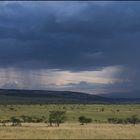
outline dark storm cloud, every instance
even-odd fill
[[[30,69],[34,68],[63,69],[74,71],[75,70],[90,70],[102,68],[106,66],[117,65],[123,65],[129,67],[139,68],[139,63],[138,63],[140,47],[139,48],[140,40],[140,2],[106,2],[103,6],[102,2],[40,2],[29,2],[16,3],[0,4],[0,67],[14,67]]]

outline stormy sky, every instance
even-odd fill
[[[127,93],[137,93],[136,97],[140,97],[139,91],[140,91],[140,32],[140,2],[126,2],[118,1],[120,2],[112,1],[108,2],[102,1],[82,2],[84,1],[57,1],[59,2],[51,1],[52,2],[47,1],[39,2],[40,1],[20,2],[1,2],[0,3],[0,88],[32,89],[66,90],[81,91],[92,94],[115,93],[121,93],[127,95]]]

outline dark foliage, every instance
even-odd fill
[[[48,120],[50,124],[51,127],[53,123],[57,126],[59,127],[60,123],[64,123],[65,119],[66,119],[65,112],[66,111],[50,111],[49,118],[49,120]]]
[[[136,125],[134,124],[140,123],[140,119],[136,116],[138,115],[132,115],[131,117],[123,119],[121,118],[108,118],[108,122],[110,123],[119,124],[128,124],[128,123],[132,124]]]
[[[12,126],[23,126],[21,124],[21,120],[15,117],[11,117],[10,119],[12,123]]]
[[[78,119],[82,126],[83,125],[85,124],[83,123],[91,123],[92,121],[92,119],[91,118],[87,118],[84,116],[80,116],[79,119]]]

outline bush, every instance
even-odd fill
[[[90,118],[86,118],[86,123],[91,123],[92,121],[92,119]]]
[[[120,118],[118,118],[117,121],[118,124],[123,124],[124,122],[124,120]]]
[[[118,119],[116,118],[108,118],[108,122],[111,123],[112,123],[116,124]]]
[[[91,123],[92,121],[92,119],[91,118],[87,118],[84,116],[80,116],[79,119],[78,119],[82,126],[83,125],[85,124],[83,123]]]
[[[14,110],[14,108],[12,107],[10,107],[9,110]]]
[[[26,122],[31,123],[31,122],[36,123],[44,122],[45,121],[45,117],[43,116],[40,118],[34,116],[30,117],[32,116],[27,116],[23,115],[21,116],[20,116],[22,120],[22,122]]]
[[[21,124],[21,120],[15,117],[11,117],[10,119],[12,123],[12,126],[23,126]]]
[[[84,125],[86,118],[84,116],[80,116],[79,119],[79,123],[80,121],[81,125]]]
[[[110,123],[119,124],[126,124],[131,123],[129,124],[134,124],[134,125],[140,122],[140,119],[136,116],[138,115],[133,115],[130,117],[125,119],[117,118],[108,118],[108,122]]]
[[[23,115],[21,116],[19,117],[21,117],[23,122],[29,122],[27,123],[33,122],[33,121],[32,117]]]
[[[127,121],[130,123],[135,125],[136,124],[140,122],[140,119],[136,116],[138,115],[133,115],[129,118],[127,118]]]

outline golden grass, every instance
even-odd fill
[[[136,126],[130,125],[110,124],[92,124],[84,125],[82,126],[77,123],[66,123],[59,126],[61,127],[47,127],[47,124],[39,123],[38,124],[32,123],[26,123],[21,127],[11,127],[13,126],[0,127],[0,138],[3,139],[140,139],[140,125],[134,125]]]

